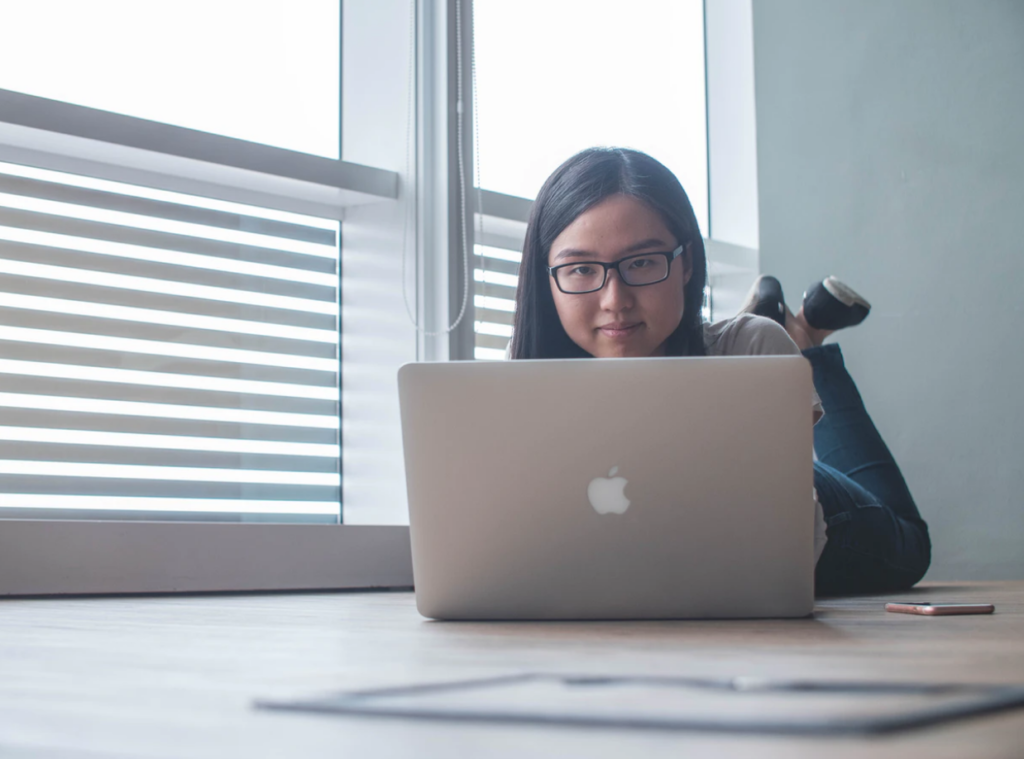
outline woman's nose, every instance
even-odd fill
[[[608,273],[605,285],[601,292],[602,307],[609,310],[615,310],[631,303],[633,295],[631,288],[623,283],[617,269],[611,269]]]

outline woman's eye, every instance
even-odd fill
[[[634,259],[630,264],[630,268],[643,268],[647,267],[651,265],[652,261],[651,259],[642,258],[640,259]]]
[[[575,276],[588,276],[593,273],[592,267],[583,265],[572,268],[569,273]]]

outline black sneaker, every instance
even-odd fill
[[[740,312],[752,313],[772,319],[785,327],[785,308],[782,288],[779,280],[772,276],[761,275],[754,283]]]
[[[871,306],[866,300],[846,284],[832,276],[812,286],[804,295],[803,306],[803,316],[812,328],[832,331],[856,325],[862,322],[870,312]]]

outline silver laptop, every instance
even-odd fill
[[[417,608],[423,616],[450,620],[740,618],[805,616],[813,610],[812,378],[808,362],[800,356],[764,357],[678,358],[425,363],[404,365],[398,373]]]

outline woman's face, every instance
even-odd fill
[[[577,345],[595,357],[647,357],[665,355],[664,343],[680,324],[684,309],[684,287],[692,274],[690,251],[689,246],[672,265],[667,279],[651,285],[633,287],[623,284],[616,270],[609,270],[604,287],[598,291],[582,294],[567,294],[560,291],[553,277],[549,276],[551,291],[562,326]],[[552,243],[548,257],[548,266],[584,261],[612,262],[632,254],[673,251],[680,244],[658,214],[640,201],[624,195],[614,195],[578,216]]]

